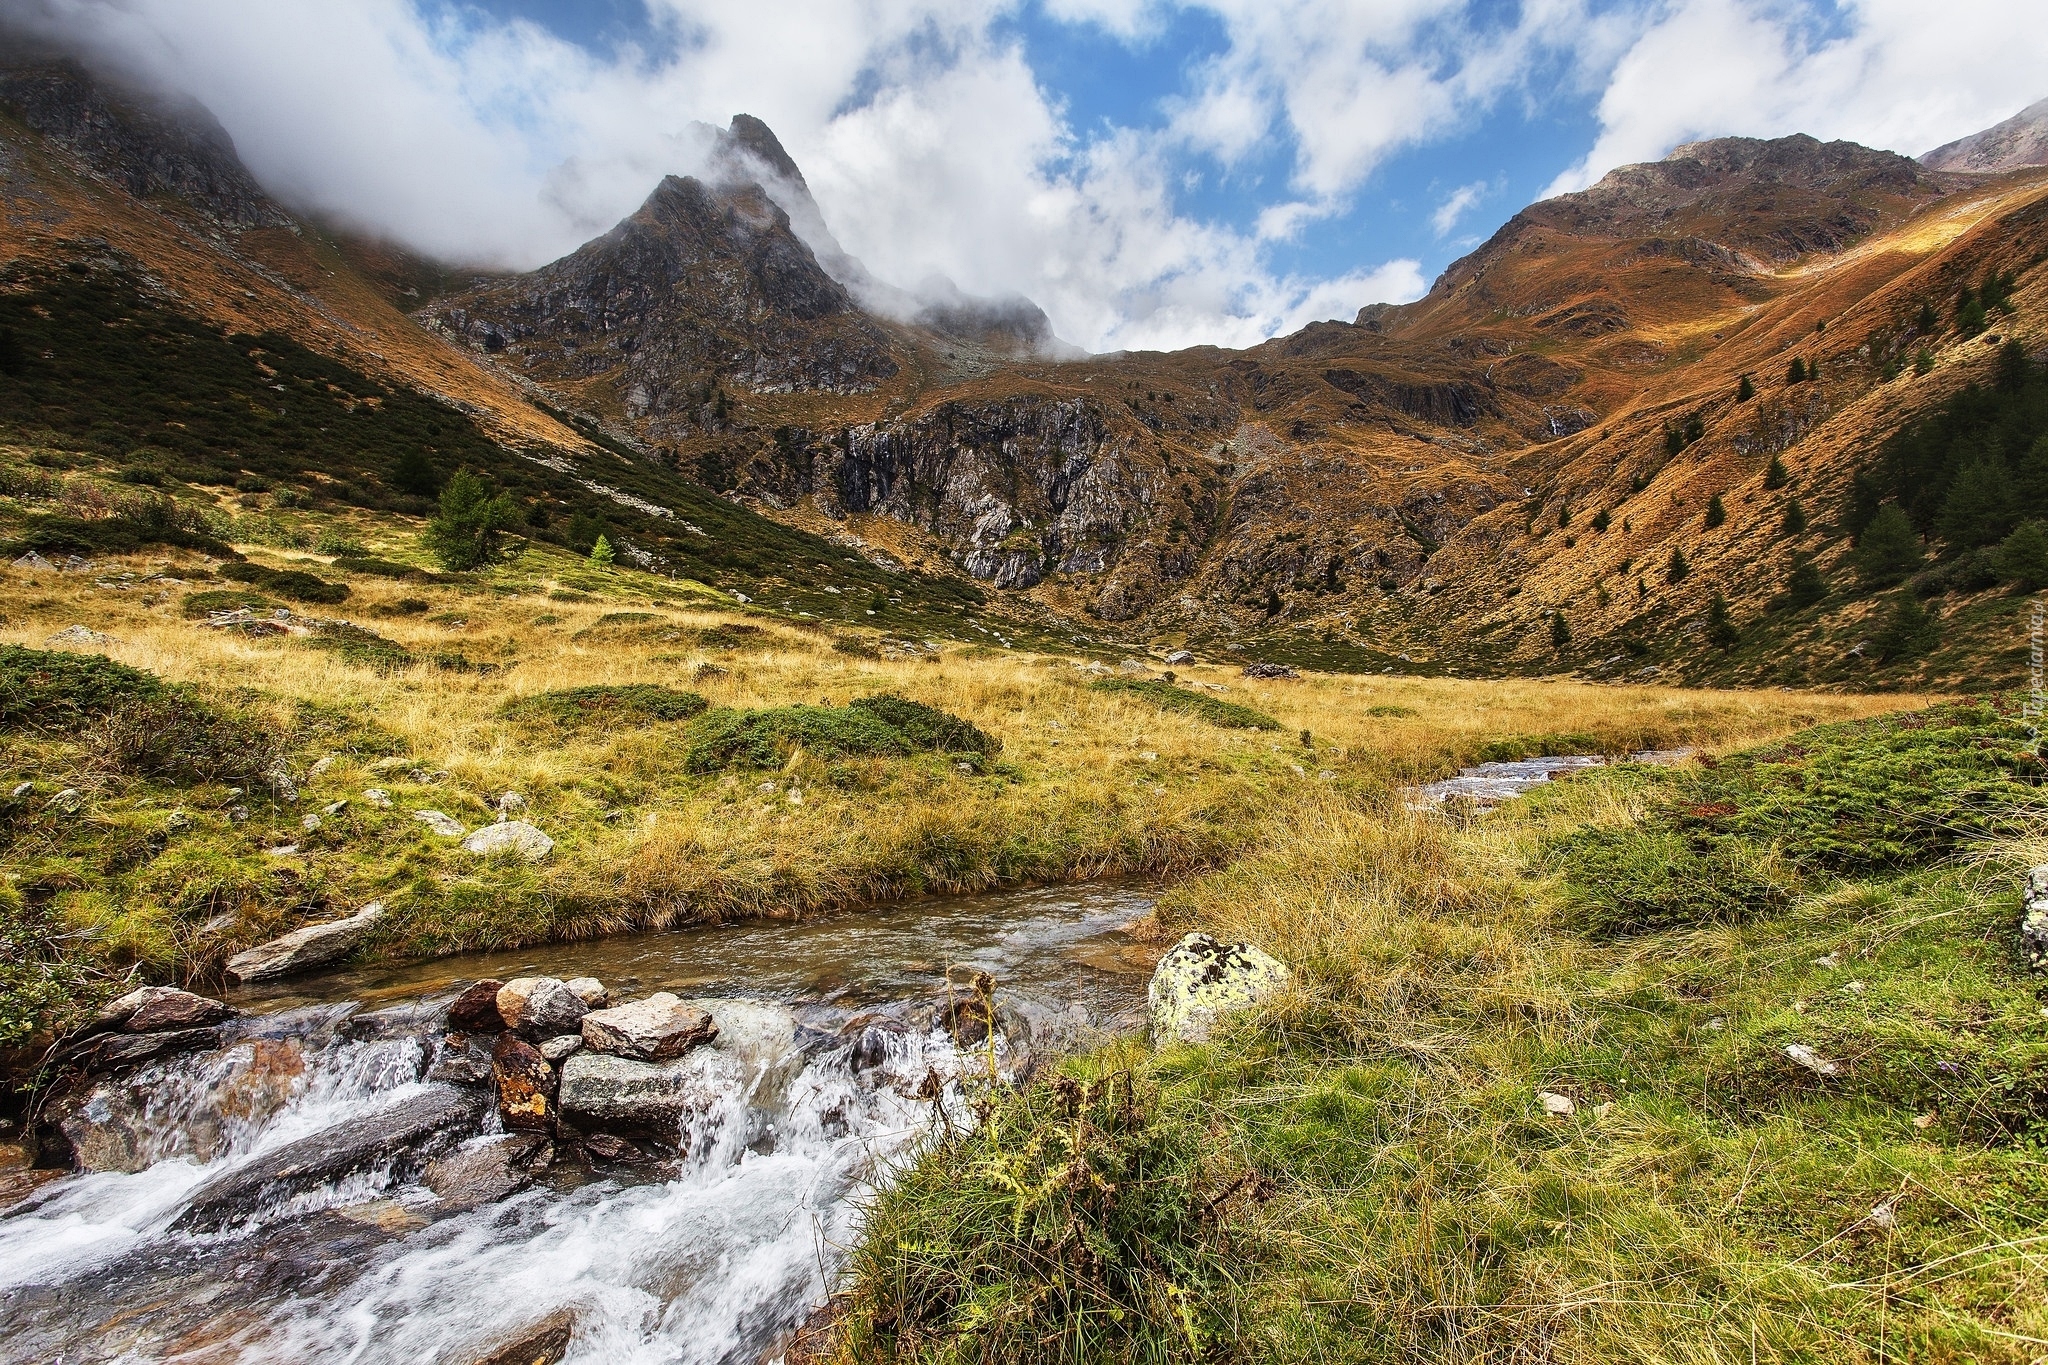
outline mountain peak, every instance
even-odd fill
[[[733,116],[724,137],[731,144],[750,154],[773,171],[808,191],[808,187],[798,166],[766,123],[753,115],[742,113]]]
[[[1996,174],[2032,166],[2048,165],[2048,99],[2043,99],[1998,124],[1923,154],[1918,160],[1931,170],[1985,174]]]

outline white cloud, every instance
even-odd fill
[[[1601,134],[1584,159],[1558,177],[1548,193],[1581,188],[1617,165],[1653,159],[1688,140],[1725,135],[1773,137],[1802,131],[1824,139],[1844,138],[1913,155],[2001,120],[2048,92],[2048,7],[2037,0],[1947,0],[1939,6],[1912,0],[1737,0],[1670,0],[1648,16],[1615,66],[1598,106]]]
[[[1448,236],[1462,217],[1480,202],[1487,194],[1489,187],[1486,181],[1477,181],[1458,187],[1445,199],[1431,215],[1431,224],[1438,238]]]

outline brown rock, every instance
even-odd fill
[[[498,996],[505,983],[494,979],[487,979],[472,984],[449,1006],[448,1017],[450,1027],[457,1031],[473,1033],[493,1033],[503,1031],[507,1026],[498,1008]]]
[[[145,987],[129,993],[108,1005],[99,1017],[129,1032],[142,1033],[199,1027],[216,1023],[233,1015],[236,1011],[222,1002],[171,987]]]
[[[475,1358],[471,1365],[556,1365],[566,1354],[575,1326],[573,1314],[568,1310],[560,1310],[510,1333],[497,1344]]]
[[[511,1131],[544,1132],[551,1130],[555,1114],[556,1075],[538,1050],[510,1033],[501,1035],[493,1051],[493,1070],[497,1088],[500,1117],[505,1127]]]
[[[610,1134],[598,1134],[585,1139],[583,1146],[589,1157],[601,1162],[628,1164],[645,1160],[644,1153],[631,1142]]]
[[[454,1212],[501,1200],[530,1184],[536,1171],[544,1170],[553,1161],[553,1145],[543,1136],[520,1134],[459,1151],[431,1162],[424,1172],[423,1183],[439,1197],[447,1211]]]
[[[578,1031],[582,1020],[590,1009],[565,982],[553,977],[529,977],[510,980],[497,992],[497,1007],[506,1027],[531,1038],[548,1038]]]
[[[585,1044],[594,1051],[642,1061],[658,1061],[679,1056],[693,1047],[716,1038],[719,1031],[710,1014],[665,991],[631,1004],[588,1013],[581,1018],[581,1031]]]

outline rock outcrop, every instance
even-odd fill
[[[1184,937],[1158,964],[1147,991],[1152,1035],[1156,1043],[1205,1041],[1219,1017],[1227,1013],[1252,1007],[1286,985],[1291,976],[1285,964],[1249,944],[1224,944],[1206,934],[1192,933]]]

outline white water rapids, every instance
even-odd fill
[[[743,1029],[695,1053],[686,1112],[658,1160],[606,1166],[563,1156],[518,1194],[460,1209],[419,1183],[426,1156],[507,1140],[493,1114],[427,1151],[390,1151],[338,1178],[242,1207],[216,1232],[179,1225],[203,1190],[308,1138],[458,1093],[429,1077],[445,1031],[438,1010],[306,1003],[225,1025],[221,1047],[158,1061],[100,1086],[83,1112],[92,1161],[109,1169],[58,1179],[0,1217],[0,1362],[481,1362],[546,1321],[574,1322],[564,1360],[582,1365],[760,1361],[822,1301],[858,1229],[860,1199],[933,1121],[927,1077],[956,1075],[961,1065],[948,1038],[913,1007],[928,991],[896,1000],[911,1027],[886,1034],[885,1055],[860,1067],[853,1042],[830,1031],[850,1010],[797,999],[773,1006],[773,1016],[805,1024],[749,1040]],[[1049,942],[1042,971],[1012,957],[1000,962],[1040,989],[1038,1015],[1062,1008],[1064,988],[1099,969],[1076,964],[1146,903],[1125,891],[1115,907],[1040,892],[1028,915]],[[1141,976],[1107,978],[1113,997],[1136,998]],[[564,947],[547,966],[566,975],[574,950]],[[1078,992],[1102,1005],[1104,980]]]

